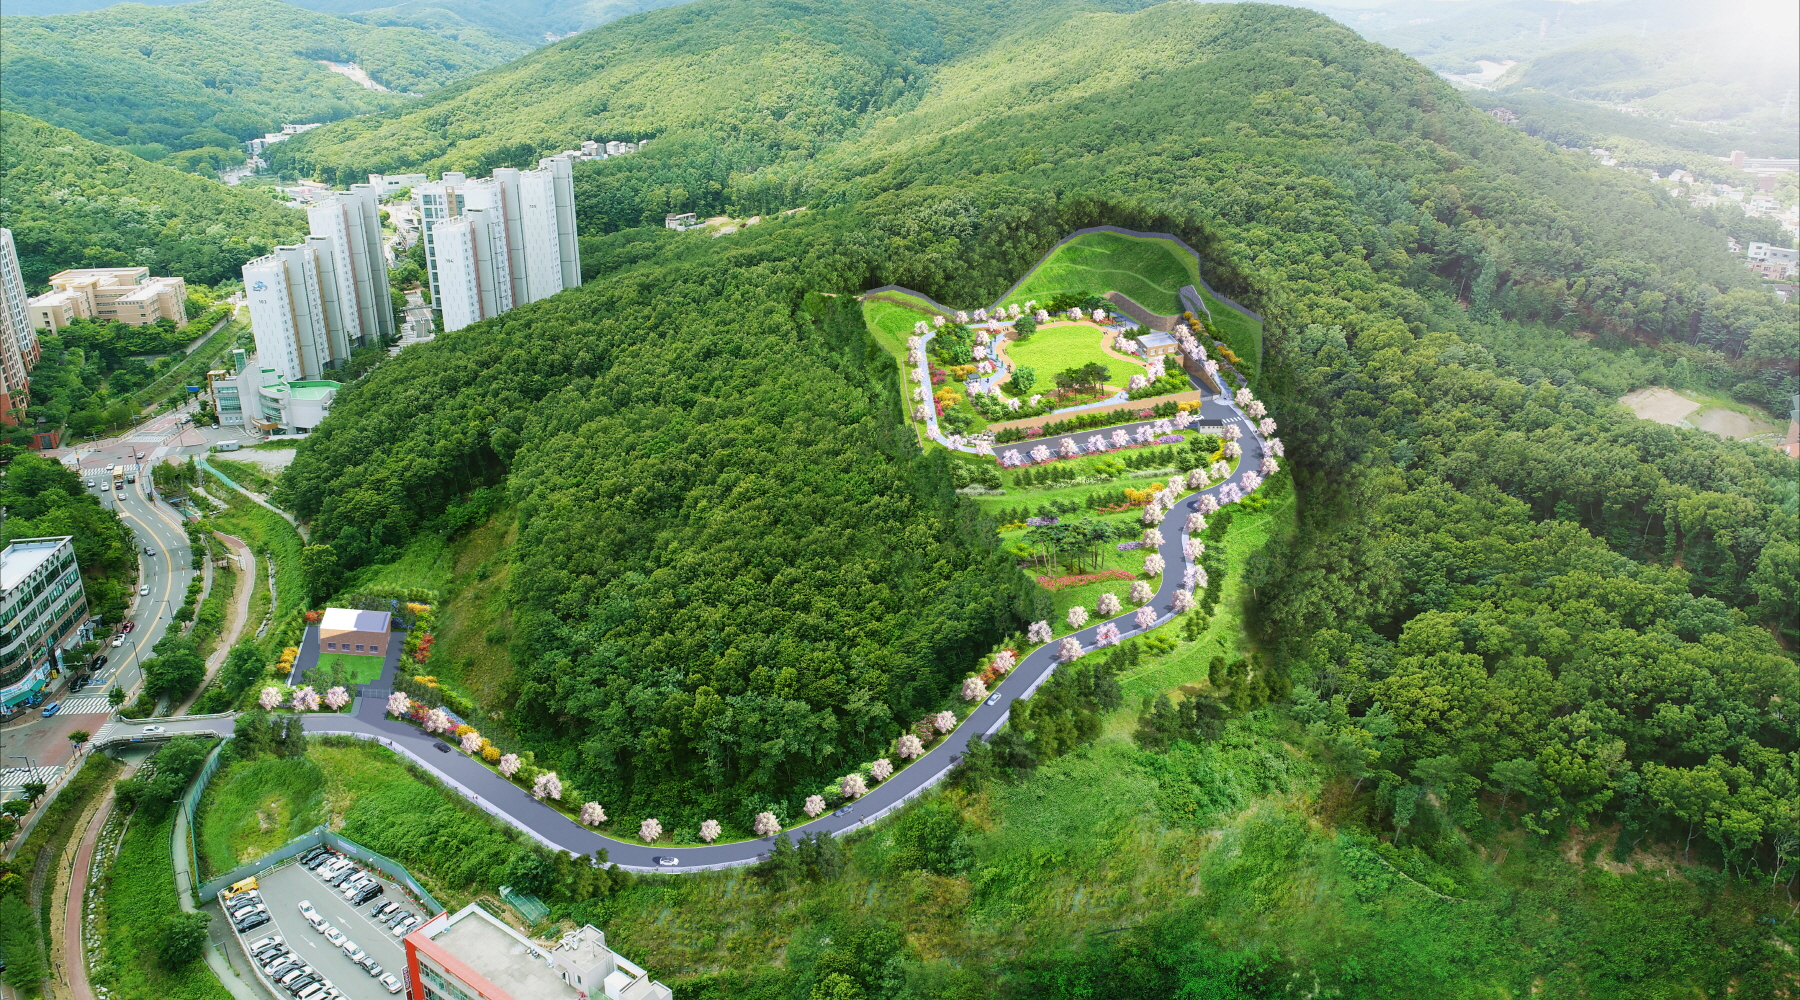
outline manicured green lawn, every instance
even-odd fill
[[[1142,374],[1142,368],[1109,355],[1100,346],[1102,334],[1097,327],[1084,324],[1065,323],[1043,327],[1027,341],[1009,341],[1005,348],[1008,357],[1017,365],[1034,368],[1038,377],[1034,392],[1042,392],[1054,387],[1053,376],[1058,372],[1092,363],[1104,365],[1110,372],[1108,385],[1124,386],[1132,374]]]
[[[1045,305],[1058,292],[1074,291],[1099,295],[1107,291],[1119,291],[1146,308],[1165,316],[1179,313],[1178,289],[1184,285],[1197,284],[1198,274],[1191,257],[1168,241],[1098,233],[1083,236],[1061,247],[1039,267],[1001,304],[1022,303],[1034,299]]]
[[[380,674],[384,660],[384,656],[376,656],[336,653],[322,652],[318,666],[321,673],[329,675],[335,667],[342,667],[353,684],[363,684],[373,682]],[[394,634],[391,640],[396,642],[405,641],[398,634]]]

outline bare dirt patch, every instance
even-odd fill
[[[1739,440],[1776,431],[1777,427],[1771,422],[1765,421],[1754,416],[1723,408],[1715,407],[1704,410],[1689,420],[1694,426],[1722,437]]]
[[[1679,425],[1691,414],[1701,408],[1702,404],[1689,399],[1665,387],[1655,386],[1633,391],[1620,398],[1619,402],[1633,411],[1638,417],[1669,425]]]

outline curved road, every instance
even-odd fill
[[[768,853],[772,837],[699,847],[652,846],[603,836],[533,799],[528,793],[457,750],[437,751],[438,740],[411,725],[386,718],[384,703],[378,699],[360,699],[354,715],[319,713],[303,716],[309,734],[344,734],[376,740],[415,760],[478,805],[553,848],[585,855],[604,848],[612,862],[633,870],[692,871],[753,863]],[[994,733],[1007,719],[1012,701],[1030,696],[1056,669],[1056,641],[1029,652],[995,690],[999,698],[980,705],[954,732],[920,759],[846,808],[785,831],[794,838],[813,833],[844,834],[880,817],[936,784],[958,761],[972,739]],[[1160,550],[1168,568],[1151,605],[1159,610],[1159,625],[1167,620],[1187,562],[1182,550],[1185,522],[1202,493],[1216,494],[1224,482],[1181,499],[1160,523],[1165,540]],[[1241,430],[1242,461],[1228,482],[1241,484],[1244,473],[1259,467],[1265,448],[1254,424],[1233,404],[1210,398],[1203,405],[1202,418],[1209,422],[1236,422]],[[154,723],[168,733],[197,732],[231,733],[232,717],[114,721],[96,739],[127,739]],[[1111,619],[1097,620],[1074,635],[1091,651],[1098,626],[1109,621],[1119,626],[1122,640],[1141,633],[1133,624],[1134,610]],[[660,865],[658,858],[677,858],[676,866]],[[1054,447],[1061,438],[1045,439]]]

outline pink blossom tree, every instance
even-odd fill
[[[1085,606],[1077,605],[1069,609],[1066,617],[1070,627],[1079,629],[1087,622],[1089,615]]]
[[[816,794],[807,797],[803,806],[803,811],[808,817],[815,818],[825,811],[825,802],[822,796]]]
[[[532,791],[532,795],[541,801],[547,798],[556,800],[560,800],[562,795],[562,787],[558,774],[546,771],[536,777]]]
[[[1096,629],[1095,646],[1097,648],[1115,645],[1120,641],[1120,631],[1117,625],[1109,622],[1101,625]]]
[[[1260,472],[1265,476],[1272,475],[1279,471],[1279,466],[1275,458],[1271,455],[1265,454],[1262,458],[1260,464]]]
[[[923,421],[929,420],[934,414],[932,407],[930,405],[921,403],[914,410],[914,417],[916,420]]]
[[[403,717],[409,714],[411,709],[411,700],[405,693],[398,691],[393,691],[386,704],[387,713],[394,716]]]
[[[1049,461],[1053,455],[1047,446],[1040,444],[1033,448],[1030,453],[1031,458],[1035,462],[1041,463]]]
[[[1163,535],[1159,528],[1146,528],[1140,539],[1147,545],[1155,547],[1159,547],[1163,544],[1165,540]]]
[[[1219,377],[1219,365],[1217,361],[1208,359],[1203,361],[1203,369],[1212,380],[1216,382]]]
[[[518,755],[509,753],[502,756],[498,764],[498,769],[503,776],[510,779],[518,772],[522,764]]]
[[[1068,311],[1068,318],[1072,321],[1079,321],[1082,317],[1082,311],[1078,308],[1071,307]]]
[[[1209,584],[1208,573],[1204,567],[1195,565],[1189,568],[1188,572],[1184,574],[1184,590],[1205,589]]]
[[[1196,559],[1205,552],[1205,544],[1192,538],[1188,537],[1183,539],[1182,545],[1184,558],[1191,560]]]
[[[1107,450],[1107,445],[1104,436],[1100,435],[1093,435],[1086,441],[1086,450],[1091,453],[1097,453]]]
[[[1077,457],[1080,453],[1080,448],[1072,438],[1064,438],[1061,442],[1058,448],[1058,454],[1064,459]]]
[[[943,314],[933,315],[932,322],[934,327],[941,329],[946,325],[946,318]]]
[[[919,365],[923,359],[919,350],[915,348],[908,353],[906,362],[910,365]]]
[[[1050,322],[1050,316],[1047,310],[1043,309],[1037,309],[1034,314],[1034,319],[1041,324]]]
[[[863,777],[860,773],[853,772],[844,776],[840,780],[840,794],[849,799],[854,799],[866,794],[868,790]]]
[[[1243,494],[1237,484],[1233,483],[1228,483],[1219,490],[1219,499],[1222,504],[1226,504],[1235,503],[1242,499]]]
[[[320,698],[318,693],[309,685],[295,689],[292,694],[292,706],[295,712],[303,712],[316,711],[320,706]]]
[[[1242,456],[1242,448],[1238,441],[1228,441],[1223,444],[1222,450],[1224,455],[1229,458],[1237,458]]]
[[[932,717],[934,725],[940,733],[948,733],[956,729],[957,721],[954,713],[948,710],[938,712]]]
[[[645,843],[653,843],[663,835],[663,829],[659,821],[655,818],[645,818],[640,825],[639,836]]]
[[[1058,653],[1059,659],[1065,662],[1069,662],[1080,658],[1085,652],[1077,638],[1070,636],[1061,640]]]
[[[1276,421],[1273,418],[1265,417],[1258,422],[1258,427],[1259,433],[1266,437],[1273,434],[1277,429]]]
[[[1151,425],[1141,425],[1136,428],[1134,435],[1137,442],[1141,444],[1149,442],[1155,435]]]
[[[460,742],[460,746],[465,753],[472,755],[479,753],[482,747],[482,738],[478,732],[472,730],[463,736]]]
[[[1242,479],[1242,488],[1246,494],[1251,493],[1260,488],[1263,482],[1263,478],[1257,471],[1250,471],[1245,473]]]
[[[1148,603],[1154,598],[1154,590],[1147,580],[1132,580],[1129,596],[1132,603],[1140,605]]]
[[[899,736],[896,747],[895,754],[903,759],[913,759],[923,755],[924,749],[922,742],[917,735],[910,732]]]
[[[1188,489],[1197,490],[1207,488],[1210,484],[1210,480],[1205,469],[1195,468],[1188,472],[1185,479],[1185,483]]]
[[[1022,464],[1023,459],[1020,453],[1017,449],[1010,449],[1004,452],[1000,460],[1001,465],[1007,467],[1013,467]]]
[[[1121,603],[1116,594],[1109,592],[1100,594],[1097,602],[1096,611],[1102,617],[1109,617],[1119,614],[1121,609]]]
[[[894,772],[894,768],[891,762],[886,758],[879,758],[870,765],[870,771],[873,778],[878,782],[887,780]]]
[[[605,822],[607,818],[604,810],[600,803],[591,801],[586,803],[581,807],[579,819],[582,824],[593,827]]]
[[[453,727],[449,715],[441,708],[433,708],[426,716],[424,726],[427,731],[437,733],[445,732]]]
[[[345,687],[341,686],[335,686],[328,689],[324,696],[324,704],[333,711],[339,711],[352,700]]]
[[[970,321],[970,317],[968,311],[958,311],[955,315],[956,322],[960,324],[968,324]]]
[[[1016,657],[1012,649],[1004,649],[995,654],[992,664],[995,670],[1001,673],[1009,673],[1016,663]]]
[[[1265,442],[1265,446],[1268,452],[1276,456],[1285,457],[1285,452],[1283,442],[1278,438],[1268,438]]]
[[[1114,448],[1123,448],[1130,444],[1130,436],[1128,432],[1122,428],[1113,430],[1111,437]]]
[[[1216,512],[1219,508],[1219,503],[1214,494],[1202,494],[1197,501],[1197,506],[1199,515],[1210,514]]]
[[[986,697],[988,693],[979,676],[972,676],[964,679],[962,686],[961,693],[964,700],[972,701],[981,699]]]
[[[1157,617],[1155,609],[1146,605],[1135,612],[1135,625],[1140,630],[1148,630],[1155,625]]]
[[[712,818],[702,822],[699,831],[699,836],[702,841],[709,844],[716,840],[721,835],[722,829],[720,823]]]
[[[1203,515],[1199,513],[1190,513],[1187,519],[1185,530],[1191,534],[1205,531],[1207,526],[1206,521]]]
[[[1095,308],[1092,312],[1092,318],[1097,322],[1105,322],[1107,318],[1107,313],[1102,309]]]
[[[1238,388],[1234,396],[1235,403],[1240,407],[1248,406],[1254,397],[1251,391],[1248,387]]]
[[[759,837],[766,837],[773,836],[780,832],[781,826],[777,818],[772,812],[764,811],[756,814],[754,821],[753,832]]]
[[[1163,515],[1163,510],[1160,499],[1154,499],[1145,508],[1140,519],[1144,525],[1154,525],[1159,523]]]
[[[1180,614],[1191,610],[1196,606],[1191,592],[1184,589],[1176,591],[1172,604],[1173,613]]]
[[[264,687],[259,697],[259,705],[265,711],[273,711],[283,700],[282,692],[279,687],[271,685]],[[405,697],[397,692],[395,697]]]
[[[1242,431],[1236,423],[1226,423],[1221,430],[1221,437],[1227,441],[1233,441],[1241,439],[1242,435]]]
[[[1145,557],[1144,564],[1144,573],[1149,576],[1158,576],[1165,570],[1165,563],[1162,555],[1154,553]]]
[[[979,308],[974,311],[974,320],[981,322],[986,322],[989,317],[988,311],[984,308]]]
[[[1037,644],[1049,643],[1053,637],[1052,631],[1047,621],[1035,621],[1028,627],[1028,641]]]
[[[1255,418],[1260,418],[1267,415],[1266,409],[1263,403],[1259,400],[1252,400],[1246,408],[1246,411],[1249,416]]]
[[[1128,392],[1135,392],[1142,389],[1150,383],[1148,376],[1143,374],[1136,374],[1129,377],[1127,388]]]
[[[1167,435],[1173,432],[1174,426],[1169,419],[1160,419],[1151,424],[1151,436],[1156,437]]]

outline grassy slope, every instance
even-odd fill
[[[246,639],[252,639],[269,606],[265,559],[272,558],[276,569],[276,602],[273,626],[261,642],[266,657],[273,662],[283,645],[297,644],[300,628],[299,612],[303,610],[303,587],[300,552],[304,544],[294,527],[278,515],[257,504],[203,472],[204,486],[209,494],[227,504],[227,509],[209,518],[212,527],[242,539],[252,546],[258,557],[258,578],[252,592],[250,612],[246,625]]]
[[[1092,233],[1078,238],[1058,248],[1050,257],[1028,275],[1019,288],[1005,298],[1001,305],[1022,304],[1034,299],[1045,305],[1058,292],[1084,292],[1096,294],[1117,290],[1158,315],[1176,315],[1180,310],[1177,292],[1184,285],[1197,284],[1198,272],[1189,255],[1164,241],[1124,236],[1111,233]]]
[[[102,945],[104,950],[92,978],[95,985],[110,988],[110,996],[124,1000],[231,1000],[232,995],[201,960],[176,969],[166,969],[158,960],[163,920],[179,911],[170,849],[174,814],[172,810],[161,821],[134,816],[128,826],[106,883],[105,901],[102,907]]]
[[[1108,354],[1100,348],[1100,328],[1087,324],[1047,325],[1028,340],[1009,342],[1006,348],[1008,357],[1021,366],[1032,367],[1038,375],[1037,391],[1054,387],[1053,375],[1069,368],[1078,368],[1090,363],[1099,363],[1109,370],[1108,384],[1122,387],[1131,375],[1143,373],[1139,367]]]

